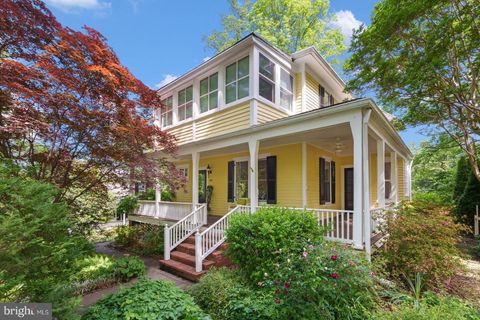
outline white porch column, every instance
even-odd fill
[[[307,206],[307,146],[306,142],[302,142],[302,207],[305,209]]]
[[[368,123],[372,110],[368,109],[363,113],[362,126],[362,135],[363,169],[363,214],[364,222],[363,220],[365,250],[368,258],[370,261],[371,249],[371,223],[370,210],[371,206],[370,199],[370,174],[369,161],[370,155],[369,150],[368,127]]]
[[[160,208],[161,194],[161,190],[160,183],[156,183],[155,188],[155,214],[158,218],[160,215]]]
[[[411,176],[411,172],[412,160],[410,159],[407,161],[405,161],[405,165],[406,181],[406,185],[407,193],[406,195],[407,199],[411,200],[412,198],[412,191]]]
[[[250,140],[249,143],[249,154],[250,158],[249,164],[250,168],[249,173],[249,194],[250,200],[251,212],[255,212],[258,205],[258,174],[257,169],[258,165],[258,161],[259,141],[257,140]]]
[[[353,161],[354,165],[354,203],[353,226],[353,244],[356,249],[363,249],[363,240],[362,233],[363,225],[362,221],[363,197],[363,181],[362,177],[363,173],[363,167],[362,162],[363,154],[362,150],[363,146],[362,139],[363,141],[362,126],[362,116],[359,112],[350,122],[350,127],[352,132],[353,142],[353,151],[354,157]]]
[[[385,141],[381,139],[377,141],[377,192],[378,208],[385,208]]]
[[[391,197],[390,197],[395,205],[397,204],[398,200],[398,180],[397,159],[397,155],[394,151],[390,153],[391,165]]]
[[[193,152],[195,153],[192,153],[192,201],[192,210],[195,210],[196,206],[197,203],[198,205],[198,199],[199,185],[198,180],[199,166],[199,162],[200,154],[197,152]]]

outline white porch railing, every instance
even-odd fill
[[[201,233],[197,232],[195,236],[195,250],[196,268],[196,272],[201,272],[203,267],[203,260],[222,244],[224,243],[225,239],[225,233],[229,226],[230,217],[236,214],[241,214],[250,213],[251,211],[249,206],[237,206],[231,210],[225,215]]]
[[[143,200],[139,200],[139,207],[136,212],[136,214],[144,216],[148,216],[157,218],[161,219],[176,220],[180,220],[192,212],[192,204],[184,202],[169,202],[161,201],[158,203],[159,207],[159,213],[156,212],[156,206],[155,201]]]
[[[384,208],[375,208],[370,210],[370,226],[371,234],[372,236],[377,234],[382,231],[382,229],[384,226],[386,222],[386,209]]]
[[[197,205],[197,207],[195,210],[173,225],[169,227],[165,224],[164,235],[164,259],[169,261],[171,251],[196,231],[203,225],[207,224],[207,209],[206,204]]]
[[[318,209],[311,209],[307,208],[306,210],[312,212],[316,216],[319,226],[326,228],[325,238],[329,240],[333,240],[338,241],[345,243],[353,243],[353,234],[354,216],[354,212],[349,210]]]

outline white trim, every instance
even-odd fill
[[[252,99],[250,102],[250,126],[257,125],[258,123],[258,104],[256,99]]]
[[[301,66],[301,93],[302,91],[301,98],[302,98],[301,103],[301,112],[304,112],[306,109],[306,66],[304,62]]]

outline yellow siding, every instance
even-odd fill
[[[397,172],[398,196],[398,200],[404,200],[405,198],[405,176],[404,163],[403,159],[399,158],[397,160]]]
[[[289,116],[288,115],[287,113],[283,111],[273,107],[267,105],[262,103],[258,103],[258,110],[257,108],[258,113],[257,116],[258,124],[262,124],[267,122],[285,117]]]
[[[177,144],[179,145],[192,141],[193,137],[192,132],[193,134],[192,123],[192,122],[185,124],[184,124],[169,130],[167,132],[175,136],[177,140]]]
[[[206,139],[211,137],[236,131],[249,127],[250,123],[250,104],[246,102],[246,104],[227,109],[213,114],[209,116],[196,120],[195,136],[196,140]]]
[[[294,108],[297,113],[302,112],[302,82],[301,77],[302,79],[301,73],[297,73],[296,75],[295,73],[295,80],[294,78],[295,84],[295,99]]]
[[[318,83],[310,74],[306,73],[306,107],[305,105],[306,110],[310,110],[319,108],[319,104]]]
[[[188,174],[187,181],[185,186],[178,189],[175,193],[176,196],[175,199],[176,202],[190,202],[192,201],[191,188],[192,166],[192,162],[190,161],[181,161],[174,163],[179,167],[183,167],[187,166],[188,170]]]

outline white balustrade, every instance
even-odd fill
[[[207,209],[206,204],[197,205],[197,207],[195,210],[173,225],[171,226],[165,225],[164,234],[164,259],[169,261],[170,257],[170,252],[191,235],[196,231],[203,225],[207,224]]]
[[[139,207],[136,212],[138,215],[154,217],[160,219],[176,220],[180,220],[192,212],[192,204],[184,202],[173,202],[159,201],[159,211],[157,215],[155,205],[155,201],[143,200],[139,200]]]
[[[306,211],[310,211],[316,216],[318,224],[326,229],[325,232],[325,238],[329,240],[333,240],[342,242],[347,243],[353,243],[353,232],[354,216],[354,212],[350,210],[317,209],[311,209],[307,208]]]
[[[249,214],[251,210],[250,211],[250,206],[237,206],[201,233],[197,232],[195,236],[195,246],[196,268],[196,272],[201,272],[203,260],[222,244],[224,243],[225,239],[225,233],[229,226],[230,217],[236,214]]]
[[[385,208],[375,208],[370,210],[370,216],[371,234],[372,236],[381,232],[386,222],[386,212]]]

